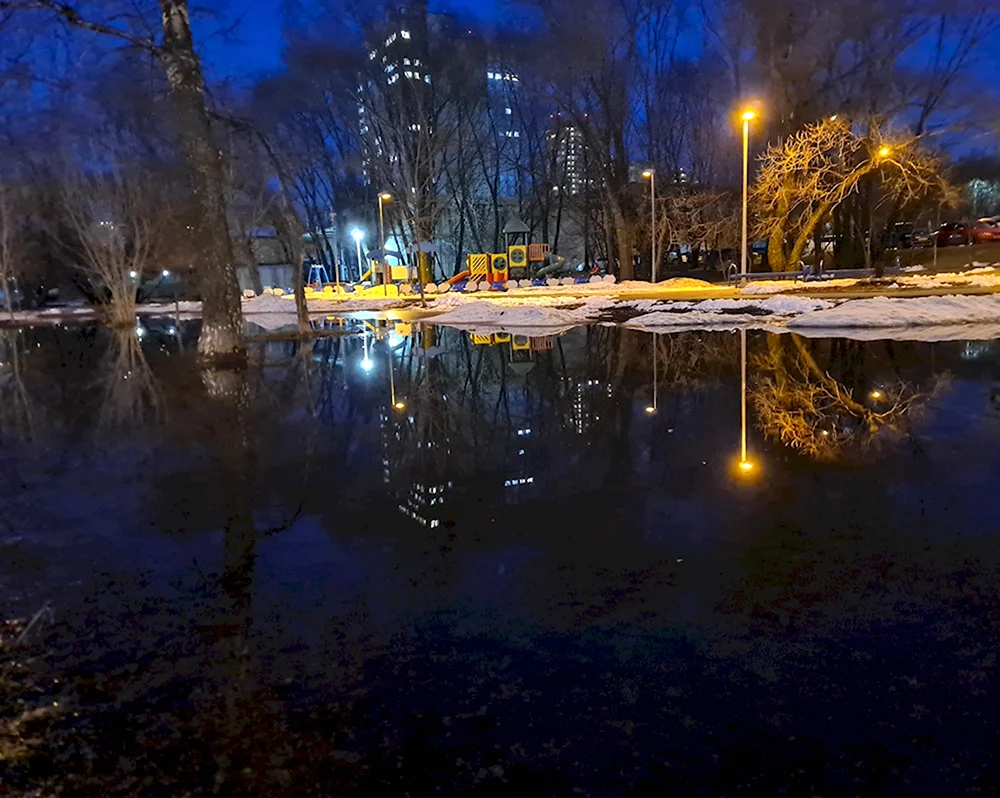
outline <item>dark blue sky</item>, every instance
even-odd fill
[[[282,38],[280,0],[242,0],[242,2],[231,2],[228,10],[221,13],[221,19],[200,21],[197,33],[203,44],[203,57],[212,76],[218,79],[229,78],[239,80],[264,72],[274,71],[279,67]],[[430,0],[431,10],[451,10],[486,24],[498,20],[501,0]],[[232,37],[213,35],[222,24],[227,25],[241,19]]]

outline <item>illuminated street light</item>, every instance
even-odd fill
[[[395,409],[401,411],[405,410],[406,406],[404,402],[400,401],[397,401],[394,405]]]
[[[653,405],[649,405],[645,407],[645,411],[646,413],[651,415],[656,413],[656,409]]]
[[[878,152],[878,155],[883,158],[888,157],[891,153],[891,148],[883,146]]]
[[[657,234],[656,211],[655,169],[649,169],[642,172],[643,178],[650,180],[651,194],[651,282],[655,284],[657,275]]]
[[[166,269],[162,270],[161,275],[164,279],[170,276],[170,271]]]
[[[358,277],[359,283],[364,273],[362,254],[362,245],[365,235],[361,229],[355,228],[351,234],[356,244],[358,265],[359,273]]]
[[[874,390],[870,392],[870,397],[874,400],[878,400],[882,398],[883,394],[878,390]]]
[[[746,279],[748,264],[748,187],[749,155],[749,122],[757,117],[753,110],[747,110],[740,116],[743,123],[743,171],[742,194],[742,225],[741,230],[742,234],[741,259],[741,278]]]

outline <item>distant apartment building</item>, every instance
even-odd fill
[[[555,127],[548,132],[547,137],[549,151],[554,167],[553,190],[571,195],[578,195],[586,186],[587,176],[586,147],[583,130],[577,125],[564,123],[557,117]]]

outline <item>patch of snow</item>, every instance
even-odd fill
[[[766,328],[765,317],[743,314],[728,314],[708,312],[675,313],[663,312],[655,312],[623,322],[622,326],[635,329],[678,330],[703,329],[707,330],[745,327],[750,326]]]
[[[919,326],[950,324],[995,324],[1000,322],[1000,296],[952,296],[909,298],[876,297],[845,302],[836,307],[804,314],[790,321],[789,328],[899,328]]]
[[[536,305],[525,305],[505,306],[497,302],[484,301],[467,303],[439,316],[432,317],[432,321],[436,324],[461,327],[478,326],[490,326],[500,328],[511,328],[530,327],[541,328],[573,326],[584,323],[595,314],[583,308],[575,310],[567,310]]]
[[[771,296],[763,300],[737,299],[721,299],[705,300],[695,305],[695,310],[709,312],[743,310],[752,308],[778,315],[794,315],[833,307],[833,303],[823,300],[792,296]]]

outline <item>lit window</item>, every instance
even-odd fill
[[[421,73],[419,72],[414,72],[414,79],[419,80],[420,80],[421,76]]]
[[[410,59],[406,57],[404,57],[403,60],[403,64],[406,65],[410,65]]]
[[[369,54],[369,60],[373,60],[377,57],[377,53],[375,50],[371,50]]]
[[[424,81],[427,85],[431,83],[431,79],[429,74],[425,74],[424,77]]]
[[[515,138],[519,138],[520,134],[519,131],[514,131],[513,133],[513,137]]]
[[[512,110],[510,107],[506,107],[508,108],[505,108],[505,115],[512,115]]]
[[[494,73],[490,71],[488,71],[487,74],[487,78],[490,80],[494,79]]]
[[[411,39],[411,35],[409,31],[405,30],[402,30],[400,34],[402,38],[407,40]]]
[[[412,78],[413,76],[413,72],[409,70],[406,70],[404,74],[406,78]]]

